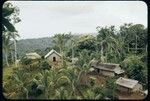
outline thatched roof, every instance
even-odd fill
[[[95,67],[99,64],[98,63],[102,62],[99,60],[95,60],[95,58],[91,60],[89,64],[93,67]]]
[[[26,53],[26,57],[30,59],[37,59],[41,58],[41,56],[35,52],[31,53]]]
[[[125,72],[124,70],[120,69],[116,69],[115,72],[117,74],[121,74]]]
[[[132,89],[134,87],[136,86],[134,85],[138,84],[138,81],[137,80],[129,79],[121,77],[116,80],[116,84],[117,84],[124,87]]]
[[[96,60],[94,59],[90,61],[90,66],[94,68],[101,69],[102,70],[113,71],[117,74],[120,74],[124,72],[125,71],[121,69],[119,65],[120,64],[108,63],[103,63],[99,60]]]
[[[50,52],[45,55],[45,59],[46,58],[54,53],[58,55],[60,58],[61,56],[61,54],[60,54],[53,49],[50,51]]]

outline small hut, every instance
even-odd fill
[[[141,84],[139,84],[137,80],[129,79],[121,77],[117,79],[116,82],[117,86],[117,90],[121,91],[122,92],[130,93],[138,91],[141,91],[143,88]]]
[[[61,54],[60,54],[53,49],[51,51],[45,55],[45,58],[49,60],[51,62],[60,62],[61,60],[61,56],[62,58]]]
[[[124,74],[124,70],[122,70],[119,64],[107,63],[103,63],[100,61],[96,60],[92,60],[90,63],[90,66],[95,69],[95,71],[99,74],[101,74],[105,76],[110,76],[111,77],[116,76],[120,76]]]
[[[33,59],[32,60],[36,59],[40,59],[42,57],[40,55],[35,52],[31,53],[27,53],[25,57],[29,59]]]

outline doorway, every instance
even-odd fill
[[[56,60],[56,57],[53,57],[53,62],[57,61]]]

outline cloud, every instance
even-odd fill
[[[141,1],[11,1],[14,5],[19,7],[20,9],[20,17],[22,21],[18,24],[16,24],[16,26],[20,34],[21,38],[32,38],[51,36],[56,33],[67,32],[71,31],[74,32],[80,33],[91,32],[96,32],[96,27],[99,26],[107,26],[114,25],[117,27],[125,23],[137,23],[144,24],[146,28],[147,26],[147,7],[145,3]]]
[[[73,16],[82,14],[86,14],[94,11],[94,7],[92,6],[87,7],[87,5],[79,5],[71,3],[72,4],[66,4],[65,6],[61,5],[57,5],[54,7],[52,7],[54,8],[50,10],[50,11],[65,15],[73,15]]]

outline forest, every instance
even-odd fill
[[[126,77],[137,80],[142,84],[144,89],[148,89],[148,79],[147,56],[147,45],[148,47],[147,39],[148,35],[147,33],[147,29],[144,25],[140,24],[126,23],[122,25],[117,30],[116,26],[98,26],[94,29],[98,32],[96,35],[86,33],[81,35],[76,35],[73,33],[57,33],[52,37],[36,39],[16,40],[17,37],[19,37],[19,32],[15,29],[14,24],[18,23],[22,20],[19,17],[19,8],[15,7],[10,3],[6,3],[3,5],[2,22],[2,29],[3,27],[2,35],[3,41],[2,39],[3,48],[2,46],[3,56],[3,94],[5,98],[12,99],[104,99],[108,98],[113,99],[119,99],[116,90],[116,86],[115,82],[116,78],[109,77],[105,77],[104,80],[105,81],[104,86],[100,84],[101,79],[97,79],[97,76],[91,76],[89,73],[91,69],[90,65],[90,61],[93,59],[104,61],[106,63],[115,63],[120,64],[125,71]],[[49,63],[44,57],[52,48],[62,55],[61,61],[60,65],[54,65]],[[24,58],[25,54],[29,52],[35,52],[39,54],[42,58],[35,60],[28,59]],[[72,63],[72,58],[79,58],[75,63]],[[15,62],[20,59],[19,63]]]

